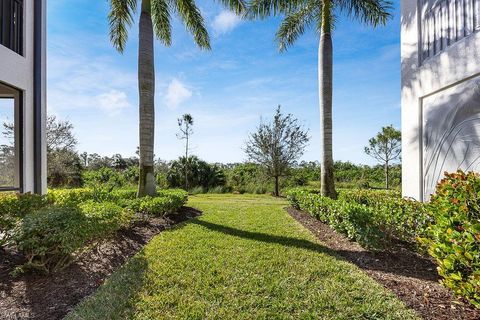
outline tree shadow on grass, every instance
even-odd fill
[[[394,253],[388,252],[372,252],[365,250],[360,250],[345,248],[338,249],[312,242],[308,240],[276,235],[247,231],[205,221],[195,219],[188,222],[199,225],[214,231],[241,238],[308,250],[329,255],[337,259],[351,263],[364,270],[374,270],[392,274],[436,282],[439,276],[434,271],[434,264],[430,261],[411,252],[407,251]],[[351,242],[353,248],[356,244]],[[346,238],[344,241],[349,242]]]
[[[231,236],[258,241],[266,243],[278,244],[280,245],[308,250],[321,253],[335,255],[334,251],[324,246],[304,239],[282,236],[268,234],[243,230],[209,222],[202,220],[195,219],[188,222],[190,223],[199,225],[214,231],[223,233]]]

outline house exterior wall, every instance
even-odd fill
[[[36,0],[34,1],[24,1],[24,29],[24,46],[23,55],[18,54],[4,46],[0,45],[0,83],[19,89],[23,95],[23,170],[23,192],[31,192],[46,193],[46,139],[45,135],[46,109],[46,0]],[[35,16],[41,20],[39,26],[41,30],[36,33],[42,37],[35,38]],[[37,118],[41,122],[40,138],[35,131],[35,122]],[[40,112],[35,112],[35,106],[40,103],[38,108]],[[36,152],[36,145],[38,150],[39,141],[41,153]],[[35,70],[37,66],[37,79],[35,79]],[[36,51],[35,45],[39,46]],[[34,102],[37,97],[37,103]],[[38,168],[34,169],[37,164]]]
[[[402,106],[402,195],[426,202],[434,191],[436,183],[442,178],[444,170],[451,172],[459,169],[470,171],[479,171],[480,166],[480,5],[480,0],[401,0],[402,17],[401,24],[402,88],[401,92]]]

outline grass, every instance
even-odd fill
[[[109,279],[95,294],[83,301],[66,319],[401,319],[416,319],[415,315],[390,293],[354,266],[337,258],[332,252],[317,242],[315,238],[288,215],[283,209],[287,202],[267,196],[241,195],[200,195],[191,197],[188,205],[201,209],[205,214],[199,218],[183,224],[154,238],[147,246]]]

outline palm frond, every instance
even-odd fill
[[[246,13],[247,9],[247,3],[243,0],[218,0],[218,2],[219,2],[232,11],[238,15],[243,15]]]
[[[319,7],[314,5],[313,1],[303,6],[296,10],[298,11],[288,13],[282,22],[276,34],[276,38],[279,45],[279,49],[281,52],[285,51],[289,47],[293,45],[298,38],[300,36],[304,33],[306,28],[313,22],[318,15]]]
[[[205,25],[205,22],[194,0],[171,0],[172,5],[183,21],[186,27],[190,32],[193,36],[196,43],[200,48],[209,50],[211,48],[209,35]]]
[[[123,53],[126,43],[128,39],[128,28],[132,25],[133,21],[133,17],[136,11],[137,5],[137,0],[110,0],[109,24],[110,28],[110,39],[113,45],[119,52]]]
[[[252,19],[257,18],[263,19],[271,15],[287,14],[288,13],[295,10],[305,4],[313,1],[309,0],[251,0],[248,7],[247,12],[247,16]]]
[[[170,46],[172,42],[172,37],[170,9],[168,3],[164,0],[152,0],[151,5],[152,18],[154,29],[155,34],[158,40],[160,40],[165,46]]]
[[[389,0],[333,0],[336,7],[345,12],[350,16],[360,20],[361,21],[366,24],[377,26],[381,24],[384,25],[392,16],[391,12],[393,8],[393,2]]]

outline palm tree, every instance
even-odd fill
[[[156,184],[154,174],[154,131],[155,111],[154,104],[155,82],[154,55],[154,35],[166,46],[170,46],[172,41],[171,36],[171,14],[176,13],[193,36],[196,44],[202,49],[210,49],[210,42],[208,33],[206,29],[204,20],[194,0],[110,0],[109,22],[110,26],[110,39],[113,45],[120,53],[124,51],[128,37],[128,28],[132,26],[139,2],[140,4],[138,66],[139,112],[139,136],[140,140],[139,155],[140,176],[137,196],[154,195],[156,191]],[[245,7],[243,0],[219,0],[225,5],[238,14],[244,11]]]
[[[333,198],[337,196],[334,183],[332,142],[332,102],[333,80],[333,43],[331,34],[335,19],[335,14],[343,13],[354,19],[375,27],[381,24],[385,24],[391,16],[390,11],[392,7],[392,2],[388,0],[251,0],[249,8],[249,16],[256,18],[264,18],[271,15],[286,15],[276,34],[280,52],[284,51],[295,43],[299,36],[303,34],[307,28],[313,25],[320,36],[318,56],[319,101],[321,118],[320,123],[322,138],[321,179],[321,195]]]

